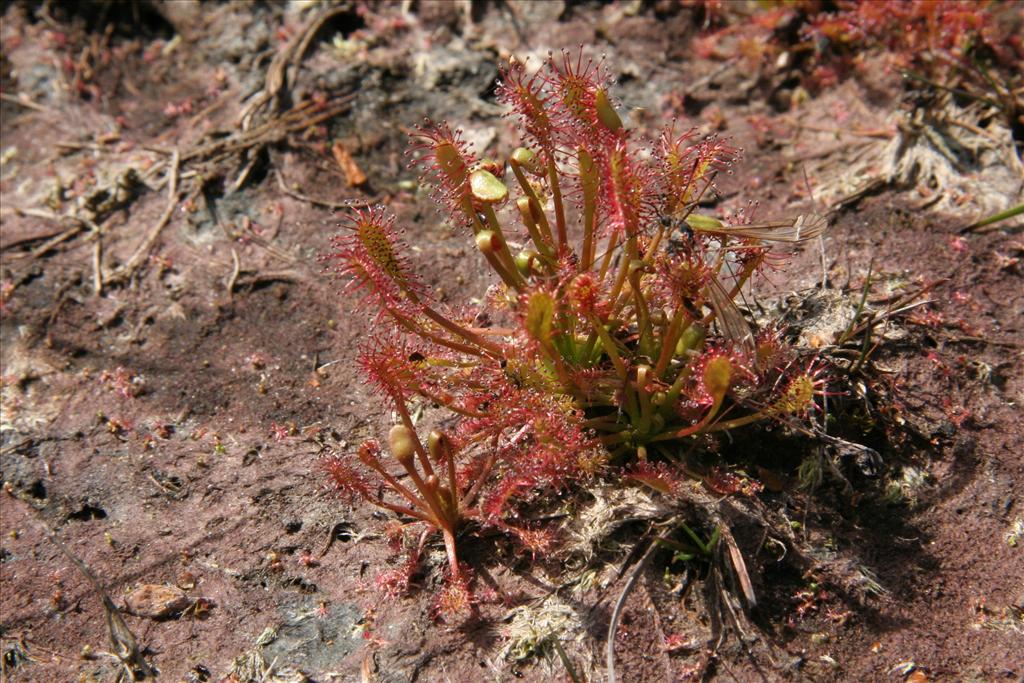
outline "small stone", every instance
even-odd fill
[[[183,590],[189,590],[195,587],[197,582],[196,577],[193,573],[187,570],[183,570],[178,575],[176,581],[177,587]]]
[[[125,607],[128,612],[137,616],[155,619],[167,618],[179,614],[190,606],[193,601],[178,587],[167,585],[143,584],[138,586],[125,596]]]

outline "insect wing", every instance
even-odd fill
[[[752,331],[746,320],[739,309],[717,277],[713,277],[708,283],[707,290],[709,302],[714,312],[721,331],[726,338],[735,343],[746,353],[751,354],[755,351]]]
[[[695,229],[715,234],[730,235],[770,241],[795,243],[812,239],[822,235],[828,223],[827,218],[819,214],[813,213],[800,215],[794,220],[774,221],[731,226],[723,225],[716,227],[699,227]]]

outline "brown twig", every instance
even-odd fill
[[[289,79],[288,67],[298,68],[315,37],[328,21],[339,15],[350,11],[347,6],[339,6],[327,10],[311,20],[302,31],[298,34],[282,49],[276,54],[267,70],[264,88],[246,107],[241,117],[241,129],[246,132],[251,128],[254,118],[267,104],[272,103],[275,110],[279,105],[283,91],[291,88],[294,80],[294,74]]]
[[[26,501],[22,501],[32,510],[33,520],[44,535],[78,570],[91,586],[103,605],[106,615],[109,636],[113,652],[110,654],[119,660],[128,676],[128,680],[136,680],[140,677],[156,676],[158,672],[146,661],[131,630],[129,629],[120,612],[95,576],[85,563],[72,553],[43,519],[40,513]],[[11,487],[5,487],[10,496],[20,500]]]
[[[61,215],[39,209],[23,208],[15,208],[5,212],[19,216],[29,216],[57,222],[71,221],[77,224],[73,227],[57,232],[53,232],[40,235],[28,236],[14,240],[6,241],[0,249],[5,251],[17,246],[42,239],[49,240],[29,254],[33,258],[37,258],[62,242],[76,235],[88,226],[84,220],[76,216],[70,215]]]
[[[274,171],[278,183],[279,189],[285,194],[294,198],[311,204],[333,209],[344,209],[363,208],[374,205],[380,201],[380,198],[361,199],[357,199],[339,202],[315,198],[301,193],[288,187],[285,182],[280,171],[276,167]]]
[[[101,231],[97,228],[93,231],[94,239],[93,257],[94,283],[93,285],[94,295],[98,297],[102,295],[103,286],[102,251],[102,246]]]
[[[660,536],[651,542],[650,546],[630,573],[625,585],[616,602],[611,615],[606,642],[606,660],[608,683],[616,683],[614,646],[615,636],[620,618],[627,598],[639,577],[653,556],[655,551],[659,546],[660,541],[664,540],[664,536]]]
[[[731,563],[743,593],[745,599],[749,608],[756,608],[756,598],[745,562],[732,534],[729,530],[726,525],[721,525],[722,531],[721,536],[726,545]]]
[[[16,96],[8,93],[0,93],[0,99],[15,103],[26,108],[41,112],[51,112],[55,110],[31,101],[25,93],[20,93]]]
[[[355,95],[347,95],[339,98],[318,113],[308,116],[317,104],[310,102],[304,103],[258,127],[235,133],[227,137],[193,148],[181,156],[181,162],[222,154],[228,155],[243,151],[259,145],[274,143],[283,139],[290,133],[301,131],[347,110]]]
[[[233,269],[228,279],[226,287],[229,301],[233,298],[233,291],[241,269],[239,258],[235,249],[232,247],[231,252],[233,263]]]
[[[178,150],[173,151],[168,178],[169,179],[167,204],[164,212],[145,238],[126,263],[111,275],[108,281],[112,283],[130,280],[145,260],[150,249],[156,241],[164,227],[168,224],[177,205],[178,177],[180,166],[181,156]]]
[[[245,274],[244,271],[240,273],[236,287],[241,283],[251,286],[263,283],[276,282],[294,283],[302,281],[303,277],[297,272],[284,270],[286,271],[279,271],[257,272],[250,275]]]
[[[997,346],[1008,348],[1017,349],[1024,348],[1024,343],[1003,340],[983,338],[972,336],[956,336],[946,335],[941,339],[947,343],[952,343],[956,344],[961,343],[965,344],[970,343]]]

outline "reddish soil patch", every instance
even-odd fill
[[[380,431],[388,421],[351,362],[370,325],[361,307],[343,298],[315,260],[336,225],[335,203],[383,199],[400,215],[424,273],[442,298],[467,302],[489,284],[469,242],[442,222],[405,167],[406,129],[426,115],[464,126],[468,139],[505,154],[515,138],[492,98],[499,59],[585,43],[592,53],[606,52],[632,126],[655,132],[665,113],[732,137],[747,154],[722,186],[718,207],[737,209],[757,198],[762,216],[794,215],[843,170],[808,164],[859,141],[835,121],[844,111],[880,127],[901,102],[896,84],[852,81],[803,101],[786,74],[693,57],[703,15],[654,4],[486,3],[472,5],[420,2],[407,14],[397,5],[336,10],[287,72],[291,91],[266,106],[299,122],[336,105],[335,115],[230,147],[241,117],[281,55],[320,10],[281,5],[99,4],[76,10],[7,2],[2,28],[2,350],[0,630],[5,681],[115,680],[122,667],[108,651],[107,620],[97,592],[44,532],[47,527],[93,572],[117,605],[138,584],[176,584],[198,603],[179,615],[159,620],[124,614],[145,657],[169,681],[261,680],[252,662],[273,665],[278,680],[547,680],[568,677],[552,648],[518,660],[507,651],[516,609],[554,594],[565,606],[563,650],[581,680],[604,680],[604,645],[609,618],[642,525],[622,526],[611,549],[593,561],[608,581],[575,591],[559,585],[578,570],[550,557],[529,562],[500,537],[466,538],[460,551],[477,574],[480,617],[464,624],[438,624],[431,609],[444,551],[431,545],[410,596],[385,602],[373,579],[397,562],[382,535],[387,520],[365,508],[344,506],[325,487],[318,460]],[[852,310],[870,274],[869,302],[877,310],[920,284],[930,301],[879,326],[862,394],[833,397],[837,434],[877,453],[827,451],[834,466],[810,491],[798,487],[798,468],[819,446],[779,432],[739,435],[727,457],[765,468],[778,482],[757,499],[723,508],[759,596],[742,640],[733,631],[710,664],[707,677],[737,680],[1018,680],[1024,675],[1024,456],[1021,447],[1022,250],[1020,227],[960,235],[965,219],[924,209],[919,188],[885,184],[840,204],[824,243],[825,292],[818,247],[807,248],[757,291],[762,304],[787,300],[786,315],[796,324],[824,300]],[[698,598],[704,584],[658,554],[646,567],[626,602],[616,644],[618,676],[627,681],[682,680],[706,661],[707,614]],[[329,148],[340,140],[369,178],[368,186],[350,189]],[[798,555],[747,512],[753,508],[787,524]],[[178,193],[166,222],[168,172],[176,148]],[[142,260],[123,277],[141,245]]]

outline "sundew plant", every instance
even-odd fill
[[[624,125],[608,93],[609,78],[603,65],[564,53],[533,73],[514,60],[502,73],[498,97],[516,119],[524,138],[505,160],[480,159],[448,124],[427,121],[413,134],[412,153],[447,216],[472,240],[497,278],[479,306],[451,309],[432,299],[412,263],[404,233],[382,207],[352,212],[323,260],[372,305],[378,330],[358,355],[361,370],[398,417],[384,444],[371,440],[325,465],[337,489],[441,533],[447,550],[451,608],[465,594],[466,572],[457,557],[456,534],[469,521],[511,532],[531,551],[551,550],[552,537],[516,518],[522,506],[547,494],[601,478],[632,477],[670,496],[686,477],[701,479],[702,467],[686,460],[706,435],[767,420],[796,421],[812,411],[822,383],[817,367],[800,359],[776,330],[754,331],[735,302],[746,283],[769,262],[771,242],[795,243],[820,236],[826,220],[813,214],[771,223],[728,222],[695,211],[717,176],[735,162],[735,151],[724,142],[667,126],[654,142],[638,141]],[[412,406],[425,401],[451,413],[442,430],[417,426]]]

